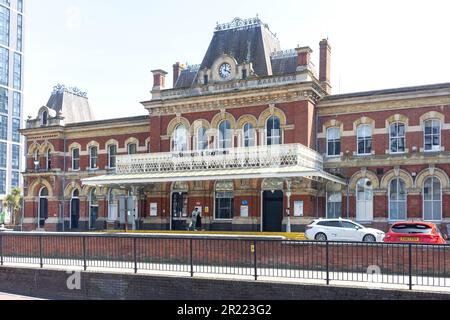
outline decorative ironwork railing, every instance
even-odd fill
[[[234,148],[218,150],[160,153],[156,154],[144,154],[121,156],[117,157],[116,174],[134,174],[167,172],[179,172],[213,170],[236,169],[277,168],[299,166],[315,170],[323,170],[323,157],[315,151],[300,144],[287,144],[289,145],[262,146],[243,148]]]

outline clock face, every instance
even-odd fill
[[[230,77],[231,76],[232,68],[230,64],[228,63],[223,63],[219,68],[219,74],[222,79],[226,79]]]

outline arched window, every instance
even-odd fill
[[[366,178],[358,180],[357,187],[357,202],[356,219],[359,221],[366,221],[368,222],[373,220],[373,186],[371,180]]]
[[[245,147],[251,147],[256,146],[256,135],[255,130],[252,124],[248,123],[246,123],[243,127],[243,141],[242,146]]]
[[[423,200],[424,220],[429,221],[442,221],[442,190],[441,183],[439,179],[435,177],[431,177],[426,180],[424,184],[423,195]]]
[[[113,189],[110,189],[108,195],[108,220],[111,221],[116,221],[118,218],[118,201],[119,197],[118,195],[118,191]]]
[[[48,201],[49,193],[47,188],[43,187],[40,191],[39,196],[39,201],[38,218],[39,228],[43,228],[45,225],[45,223],[48,218]]]
[[[79,197],[80,193],[78,189],[74,189],[72,194],[71,205],[71,229],[78,229],[79,225],[80,211],[80,201]]]
[[[183,152],[188,150],[188,132],[187,128],[183,125],[179,125],[176,129],[172,138],[172,150],[176,152]]]
[[[327,218],[331,219],[338,218],[342,217],[342,193],[341,186],[337,184],[333,184],[331,183],[327,185]]]
[[[280,145],[282,142],[281,123],[280,118],[276,116],[273,116],[268,119],[266,126],[267,138],[267,145]]]
[[[407,196],[406,185],[404,181],[400,178],[396,178],[391,181],[389,189],[389,220],[394,221],[401,221],[407,219]]]
[[[76,148],[72,149],[72,170],[74,171],[78,171],[80,168],[80,150],[79,148]]]
[[[95,170],[98,169],[98,147],[94,146],[93,146],[89,148],[90,164],[90,168],[91,170]]]
[[[398,122],[390,125],[390,152],[393,153],[404,153],[406,150],[406,127],[404,123],[400,123]]]
[[[98,206],[97,189],[95,188],[93,188],[90,193],[89,201],[90,207],[90,211],[89,228],[91,229],[95,229],[95,225],[97,220],[98,214],[98,210],[99,204]]]
[[[49,112],[45,111],[42,114],[42,124],[43,126],[47,126],[48,122],[48,113]]]
[[[127,147],[128,151],[128,155],[133,155],[137,154],[137,144],[135,143],[129,143]]]
[[[341,135],[340,128],[335,127],[327,129],[327,155],[330,156],[340,156],[341,150]]]
[[[226,120],[222,121],[219,125],[219,134],[218,145],[218,149],[228,149],[232,147],[232,134],[230,121]]]
[[[370,155],[372,152],[372,127],[369,125],[359,125],[357,129],[357,135],[358,151],[358,155]]]
[[[207,131],[204,127],[200,127],[197,131],[197,150],[200,151],[206,150],[208,147],[208,142]]]
[[[108,146],[108,168],[112,169],[116,168],[116,162],[117,150],[117,146],[113,144]]]
[[[434,120],[428,120],[424,122],[424,141],[425,151],[440,151],[441,147],[441,122],[438,120],[432,119]]]

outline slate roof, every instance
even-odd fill
[[[179,77],[175,85],[175,88],[189,88],[193,86],[196,80],[198,72],[198,70],[186,69],[181,72]]]
[[[53,110],[57,113],[61,113],[65,119],[65,124],[93,121],[95,120],[95,118],[91,108],[87,97],[85,93],[81,92],[75,88],[68,88],[60,85],[55,87],[49,100],[46,106]]]
[[[298,60],[296,56],[293,56],[289,57],[285,57],[271,60],[272,66],[273,75],[278,75],[294,73],[296,73]]]
[[[272,67],[270,58],[271,52],[280,51],[280,45],[279,41],[268,29],[266,25],[260,24],[242,28],[236,28],[225,30],[220,30],[216,31],[201,65],[201,68],[211,68],[217,58],[225,54],[234,57],[239,64],[243,63],[247,61],[253,63],[253,68],[256,74],[261,77],[272,75]]]

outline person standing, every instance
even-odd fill
[[[198,210],[196,207],[192,213],[192,218],[189,230],[192,231],[197,231],[197,226]]]
[[[198,212],[197,215],[196,227],[197,231],[201,231],[202,229],[202,215],[200,211],[196,211]]]

